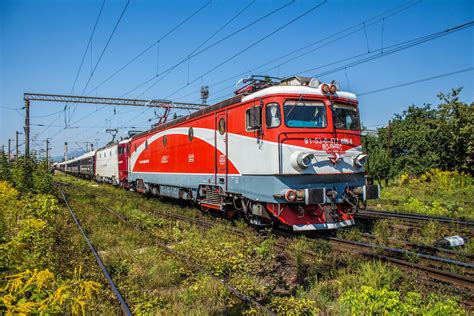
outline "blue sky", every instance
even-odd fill
[[[263,67],[259,66],[293,51],[305,52],[320,45],[298,50],[307,45],[404,4],[409,1],[354,1],[330,0],[317,9],[262,41],[243,53],[201,78],[204,73],[322,1],[299,0],[184,63],[143,94],[147,85],[130,93],[125,97],[151,99],[166,98],[179,88],[185,87],[169,98],[178,101],[199,102],[199,89],[202,84],[210,85],[210,100],[215,102],[229,96],[234,89],[237,78],[215,86],[221,81],[244,72],[258,74],[269,68],[274,68],[265,74],[283,76],[326,65],[352,56],[378,52],[381,48],[447,29],[474,20],[474,2],[469,0],[439,1],[425,0],[387,18],[296,59],[278,66],[298,53]],[[0,144],[8,144],[8,138],[14,138],[16,130],[23,131],[23,112],[14,110],[23,107],[23,92],[69,94],[103,0],[47,1],[0,0]],[[99,88],[93,89],[118,69],[209,1],[170,1],[132,0],[127,9],[85,92],[90,95],[119,97],[149,78],[182,60],[205,40],[246,6],[251,4],[246,10],[211,39],[204,48],[288,2],[259,0],[234,1],[214,0],[197,14],[164,39],[157,45]],[[343,89],[358,93],[474,67],[474,28],[470,28],[352,67],[320,77],[324,81],[337,80]],[[71,108],[68,115],[70,126],[65,130],[64,104],[32,101],[32,149],[43,147],[45,138],[51,138],[52,156],[61,155],[65,141],[69,142],[71,151],[89,141],[101,146],[112,138],[104,132],[106,128],[120,127],[119,137],[132,127],[143,130],[156,120],[154,110],[124,107],[117,109],[86,104]],[[447,92],[452,88],[463,86],[462,100],[473,102],[474,70],[451,76],[360,97],[361,119],[366,126],[373,127],[384,125],[394,113],[399,113],[412,104],[437,103],[436,93]],[[117,20],[126,4],[126,0],[107,0],[73,94],[81,93]],[[347,61],[303,74],[313,76],[341,65],[348,65]]]

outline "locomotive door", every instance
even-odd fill
[[[227,155],[228,151],[227,132],[227,114],[225,111],[220,113],[216,114],[215,127],[215,184],[224,187],[227,191],[227,179],[228,159]]]

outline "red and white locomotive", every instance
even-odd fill
[[[268,77],[251,77],[242,81],[245,85],[236,92],[236,96],[134,136],[116,145],[117,179],[122,185],[143,193],[195,201],[205,210],[212,209],[224,212],[229,217],[239,212],[251,223],[258,226],[279,225],[298,231],[335,229],[355,224],[353,217],[362,201],[379,197],[380,190],[378,186],[366,184],[364,166],[368,157],[362,152],[358,102],[354,94],[340,91],[335,83],[330,84],[322,83],[313,78],[293,77],[278,81]],[[96,155],[96,171],[101,158]]]

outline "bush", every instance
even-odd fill
[[[318,314],[319,310],[316,306],[314,301],[306,298],[290,297],[276,297],[272,299],[270,306],[272,310],[276,312],[277,315],[299,316],[300,315],[314,315]]]
[[[86,315],[85,311],[86,304],[99,290],[101,286],[98,282],[82,280],[80,274],[81,269],[76,269],[74,278],[66,281],[58,281],[53,273],[47,269],[43,270],[36,269],[32,270],[27,269],[19,273],[7,276],[5,285],[0,287],[1,301],[5,308],[8,314],[36,313],[47,314],[65,314],[72,313],[74,316],[79,314]]]
[[[55,219],[59,212],[57,200],[52,195],[27,193],[22,195],[7,182],[0,181],[0,211],[3,236],[0,245],[0,313],[5,311],[7,315],[14,314],[85,314],[86,305],[100,289],[99,283],[82,279],[80,265],[75,269],[73,277],[65,279],[58,278],[49,268],[53,266],[51,258],[55,255],[55,229]]]
[[[351,289],[342,294],[339,300],[341,304],[341,309],[352,314],[368,315],[379,314],[408,315],[416,315],[420,314],[427,315],[465,315],[464,310],[460,309],[455,301],[451,299],[444,299],[434,294],[428,295],[427,299],[423,299],[420,294],[413,292],[407,292],[403,297],[399,291],[392,291],[385,287],[380,289],[369,286],[363,286],[359,289]]]

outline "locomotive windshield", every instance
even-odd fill
[[[357,109],[355,106],[346,105],[338,104],[334,104],[333,111],[333,116],[334,124],[336,129],[353,130],[359,130],[359,117]]]
[[[285,124],[289,127],[321,128],[327,126],[325,106],[322,102],[289,100],[284,103]]]

